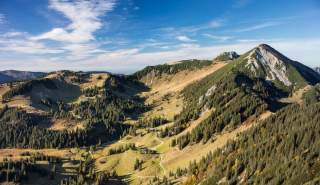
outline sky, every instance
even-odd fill
[[[256,0],[0,0],[0,70],[15,69],[15,70],[50,71],[66,69],[71,70],[94,71],[108,71],[116,73],[131,73],[146,66],[172,62],[185,59],[212,59],[220,53],[226,51],[235,51],[241,54],[262,43],[268,44],[292,59],[305,64],[311,67],[320,66],[320,0],[270,0],[266,1]]]

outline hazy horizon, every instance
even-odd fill
[[[21,70],[46,72],[60,70],[91,71],[105,71],[128,74],[147,66],[188,59],[212,59],[220,53],[226,51],[235,51],[239,53],[243,53],[262,43],[267,43],[291,59],[302,63],[310,67],[319,66],[318,53],[320,46],[320,26],[317,21],[320,17],[320,3],[315,0],[273,1],[264,2],[252,0],[229,0],[222,2],[209,0],[205,0],[200,3],[190,0],[176,2],[155,0],[151,1],[125,0],[99,0],[87,1],[83,0],[67,1],[61,0],[33,1],[3,0],[0,4],[0,70]]]

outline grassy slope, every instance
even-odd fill
[[[203,68],[191,71],[189,70],[179,72],[173,75],[163,75],[159,78],[160,77],[155,77],[151,80],[143,79],[141,80],[148,85],[149,82],[150,91],[146,92],[141,95],[142,97],[146,98],[146,103],[151,105],[153,107],[151,111],[146,113],[145,116],[154,116],[163,115],[167,117],[167,119],[172,120],[174,115],[178,114],[182,109],[183,104],[182,99],[180,96],[180,92],[187,86],[192,83],[201,79],[213,73],[221,68],[227,64],[223,62],[217,62]],[[152,81],[152,85],[150,82]]]

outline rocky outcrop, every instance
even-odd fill
[[[238,55],[235,51],[232,51],[228,52],[224,52],[219,55],[215,58],[215,60],[220,61],[226,61],[233,60],[237,59],[240,55]]]
[[[287,61],[288,59],[279,53],[269,46],[267,45],[263,44],[256,47],[258,48],[253,49],[247,57],[247,62],[246,67],[248,67],[253,73],[258,75],[259,72],[263,72],[267,81],[273,81],[277,80],[281,82],[286,86],[290,86],[293,83],[289,80],[287,66]]]

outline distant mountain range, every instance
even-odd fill
[[[28,80],[36,78],[45,76],[46,74],[47,73],[39,72],[22,71],[12,70],[6,70],[4,71],[0,71],[0,83],[12,82],[15,81]]]

